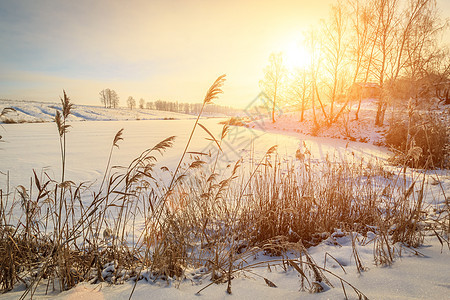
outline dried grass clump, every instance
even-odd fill
[[[314,245],[321,241],[316,234],[326,232],[332,233],[335,228],[339,228],[356,223],[363,224],[374,224],[374,211],[380,191],[372,189],[373,179],[367,177],[367,173],[376,174],[377,169],[365,164],[352,164],[348,162],[334,163],[328,160],[322,165],[311,163],[310,154],[305,159],[294,163],[281,162],[278,157],[271,161],[267,160],[262,169],[256,175],[246,194],[250,195],[245,199],[248,209],[243,212],[243,224],[256,224],[248,234],[255,240],[260,242],[275,236],[286,236],[288,240],[294,242],[301,240],[308,244]],[[388,179],[375,179],[381,182]]]
[[[418,111],[410,100],[407,112],[407,114],[401,115],[396,115],[392,120],[388,131],[385,137],[386,143],[394,148],[395,154],[390,160],[397,165],[406,165],[411,167],[431,169],[434,168],[448,168],[450,165],[450,137],[449,126],[450,120],[445,112],[438,113],[429,111]]]
[[[391,264],[399,253],[398,244],[414,248],[422,243],[425,229],[424,196],[425,179],[417,179],[408,186],[402,172],[396,176],[377,163],[354,160],[314,162],[308,149],[296,151],[296,160],[282,159],[277,153],[277,147],[273,146],[258,160],[251,154],[252,164],[244,165],[241,160],[223,169],[218,162],[222,152],[221,146],[229,128],[226,123],[218,140],[197,118],[176,169],[172,171],[158,163],[159,156],[174,144],[175,137],[169,137],[152,147],[145,150],[126,167],[111,167],[112,155],[122,140],[123,128],[113,138],[103,178],[98,191],[93,191],[87,183],[76,184],[65,178],[66,148],[69,126],[66,122],[72,105],[64,91],[61,112],[56,113],[55,121],[60,142],[62,171],[60,180],[53,179],[47,174],[34,174],[30,187],[18,186],[13,193],[0,191],[0,286],[6,292],[18,284],[24,284],[26,288],[22,298],[33,295],[38,285],[44,283],[49,290],[66,290],[83,281],[119,283],[128,280],[168,281],[190,279],[195,280],[187,270],[201,269],[201,278],[209,276],[212,284],[227,283],[227,292],[231,293],[233,279],[240,273],[257,275],[252,270],[261,265],[270,267],[275,264],[299,273],[303,290],[319,292],[333,286],[325,275],[338,278],[347,298],[344,284],[351,287],[360,299],[364,294],[342,278],[323,267],[318,266],[308,253],[307,248],[329,237],[338,228],[364,235],[370,230],[377,233],[374,249],[375,263],[383,265]],[[192,137],[198,126],[212,138],[214,148],[209,155],[189,150]],[[225,76],[221,76],[213,84],[205,97],[203,107],[213,101],[221,91]],[[359,272],[364,270],[352,235],[353,254]],[[250,258],[258,255],[266,255],[268,260],[252,264]],[[448,230],[447,221],[439,220],[443,225],[432,230]],[[161,172],[171,175],[168,183],[160,179]],[[288,256],[288,251],[296,251],[298,260]],[[275,287],[275,283],[263,277],[268,286]]]
[[[226,124],[232,126],[246,126],[246,123],[244,119],[239,117],[231,117],[228,121],[224,121],[219,124]]]
[[[17,111],[13,108],[7,107],[5,109],[4,107],[0,113],[0,120],[4,123],[16,123],[13,119],[6,117],[7,114],[12,112],[16,112]]]

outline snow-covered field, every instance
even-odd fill
[[[375,239],[370,231],[366,236],[338,231],[308,251],[317,263],[354,286],[370,299],[450,299],[450,249],[430,232],[425,238],[424,245],[414,250],[396,244],[396,250],[402,253],[391,267],[379,267],[374,264]],[[84,120],[88,122],[72,122],[67,137],[67,167],[66,179],[77,183],[87,181],[97,187],[103,175],[112,141],[117,131],[124,127],[123,141],[119,142],[120,149],[114,150],[112,164],[126,166],[143,151],[169,136],[177,136],[174,146],[159,159],[159,164],[175,169],[193,124],[192,116],[166,112],[117,110],[111,115],[111,110],[77,105],[71,120]],[[301,277],[293,268],[283,269],[282,263],[274,261],[274,266],[263,265],[236,273],[232,283],[232,295],[226,294],[227,284],[214,284],[196,295],[199,290],[211,283],[210,276],[202,274],[202,270],[187,270],[185,280],[140,280],[136,286],[132,299],[298,299],[344,299],[345,295],[341,287],[341,281],[331,274],[326,274],[335,288],[327,288],[322,293],[312,294],[300,290]],[[318,164],[328,159],[355,159],[376,160],[385,165],[389,150],[371,144],[327,137],[316,137],[302,134],[294,115],[286,115],[280,122],[273,125],[268,122],[264,132],[252,124],[248,127],[232,127],[222,145],[223,153],[222,166],[235,161],[241,157],[262,156],[269,148],[277,143],[279,155],[293,160],[297,149],[307,149],[311,152],[312,162]],[[24,124],[3,124],[0,128],[3,143],[0,144],[0,189],[6,191],[8,184],[11,190],[20,184],[28,187],[33,169],[39,174],[45,172],[58,181],[60,174],[60,147],[55,123]],[[33,298],[90,299],[128,299],[134,283],[129,281],[121,285],[95,284],[83,283],[66,292],[45,294],[46,286],[40,286]],[[425,209],[431,212],[444,207],[450,193],[450,175],[448,170],[426,172]],[[58,105],[20,102],[14,103],[2,101],[0,107],[14,107],[17,119],[32,122],[40,120],[50,121]],[[206,139],[209,135],[198,127],[189,151],[206,152],[211,148],[212,142]],[[218,136],[222,128],[218,119],[204,119],[200,121],[209,131]],[[366,141],[377,142],[381,134],[359,128],[360,137],[368,136]],[[17,299],[23,292],[22,284],[14,290],[0,296],[1,299]],[[352,243],[352,235],[365,271],[358,273]],[[248,258],[250,263],[281,259],[258,254]],[[345,284],[345,292],[350,299],[359,298],[351,288]],[[272,281],[277,287],[268,287],[263,278]],[[418,176],[421,170],[408,172],[408,176]],[[367,120],[361,113],[362,125]],[[294,259],[293,253],[289,258]]]
[[[69,117],[71,127],[67,136],[67,166],[68,178],[77,182],[84,181],[94,182],[102,176],[114,135],[123,128],[123,140],[120,144],[120,149],[114,153],[112,164],[126,166],[143,151],[170,136],[176,136],[176,143],[159,161],[169,167],[174,167],[185,145],[193,123],[193,116],[169,112],[148,110],[132,111],[128,109],[106,109],[99,107],[75,105],[74,112]],[[61,104],[34,102],[13,102],[0,100],[0,110],[6,107],[14,108],[18,112],[7,112],[6,117],[29,122],[46,121],[42,123],[0,124],[2,162],[0,171],[4,173],[10,170],[10,180],[11,186],[23,184],[32,176],[32,169],[38,173],[47,172],[54,178],[59,178],[61,164],[60,149],[57,129],[53,120],[56,109],[61,110]],[[390,152],[383,148],[361,143],[324,137],[307,136],[297,132],[296,121],[289,122],[291,115],[287,115],[276,126],[268,122],[263,123],[268,127],[251,126],[255,128],[232,127],[224,141],[223,150],[225,154],[223,158],[228,163],[235,162],[252,147],[260,156],[272,146],[277,144],[280,155],[293,156],[298,148],[306,145],[315,159],[323,159],[328,155],[342,157],[350,155],[385,160]],[[210,136],[198,127],[191,151],[204,151],[211,145],[211,141],[205,140]],[[201,119],[200,123],[218,137],[224,125],[218,124],[226,119]],[[5,187],[6,181],[5,174],[0,174],[0,188]],[[142,112],[147,114],[140,120],[136,120],[133,116]],[[284,127],[284,131],[277,131],[277,127]],[[42,110],[48,111],[45,115],[40,114]],[[97,122],[75,122],[80,120]]]
[[[316,114],[318,126],[315,126],[313,120],[313,110],[310,108],[304,110],[304,121],[301,122],[301,114],[298,108],[294,107],[285,111],[279,110],[276,114],[276,121],[274,124],[269,117],[263,117],[267,114],[251,108],[247,111],[247,115],[243,119],[245,126],[265,131],[295,136],[301,134],[347,140],[378,145],[385,145],[384,137],[389,127],[391,121],[398,115],[397,110],[407,110],[407,103],[403,102],[390,106],[386,111],[384,121],[382,126],[374,126],[376,112],[378,99],[364,99],[361,104],[359,112],[358,109],[358,103],[350,103],[344,111],[341,118],[331,125],[327,124],[324,119],[321,112],[316,107]],[[449,122],[449,118],[450,108],[435,101],[431,101],[428,103],[422,103],[416,109],[421,113],[426,114],[432,111],[435,113],[438,112]],[[357,110],[359,118],[355,118]],[[329,106],[324,108],[329,110]]]
[[[100,179],[104,171],[114,135],[123,127],[123,138],[113,156],[113,165],[126,166],[144,150],[155,145],[167,137],[172,135],[176,136],[175,145],[160,158],[160,163],[170,168],[174,168],[185,145],[193,122],[192,120],[148,120],[144,121],[72,122],[67,137],[67,178],[76,182],[86,181],[93,182]],[[46,172],[53,178],[59,178],[61,170],[61,161],[58,134],[55,123],[26,123],[22,124],[3,124],[0,129],[4,142],[0,143],[1,161],[0,188],[5,188],[7,170],[11,186],[15,186],[29,182],[33,169],[39,174]],[[353,156],[384,160],[388,157],[390,151],[373,145],[334,139],[299,135],[295,137],[239,127],[233,127],[224,141],[223,150],[225,154],[223,158],[224,162],[232,163],[248,152],[253,143],[257,155],[263,155],[272,145],[278,145],[278,152],[282,155],[293,156],[298,148],[305,144],[317,161],[324,159],[327,155],[339,157]],[[211,141],[207,140],[208,136],[202,129],[198,128],[190,151],[202,151],[211,148]],[[210,131],[218,135],[222,129],[222,125],[217,123],[223,119],[206,119],[201,121]]]
[[[351,242],[348,237],[336,239],[338,244],[334,245],[325,241],[321,245],[308,249],[317,263],[323,266],[325,253],[330,254],[344,264],[345,273],[339,266],[328,257],[326,266],[338,275],[342,277],[360,290],[370,299],[449,299],[450,253],[448,248],[441,251],[441,246],[436,238],[428,238],[425,245],[417,250],[421,255],[406,252],[390,267],[378,267],[372,264],[373,256],[373,242],[358,247],[362,259],[367,270],[359,274],[356,269],[353,259]],[[335,287],[321,293],[311,294],[301,290],[299,274],[294,271],[285,272],[281,266],[272,267],[269,272],[267,265],[251,271],[268,279],[278,286],[275,288],[269,287],[260,276],[244,272],[232,281],[232,295],[226,294],[226,284],[210,286],[199,294],[195,294],[209,283],[208,277],[199,283],[187,281],[179,285],[175,282],[139,282],[133,295],[133,299],[209,299],[345,299],[339,280],[331,280]],[[132,282],[117,286],[103,284],[93,285],[84,283],[71,290],[58,295],[63,299],[127,299],[133,286]],[[358,299],[357,295],[347,285],[346,292],[349,299]],[[14,296],[21,295],[15,292]]]
[[[328,240],[308,250],[316,262],[323,267],[325,260],[325,253],[330,254],[343,264],[344,271],[328,256],[326,265],[328,269],[353,285],[366,295],[370,299],[449,299],[450,281],[449,283],[450,252],[448,248],[442,248],[436,238],[428,237],[425,241],[425,245],[417,249],[417,255],[406,250],[398,260],[390,267],[378,267],[373,264],[373,241],[363,241],[365,246],[358,245],[359,254],[367,271],[358,274],[353,257],[351,241],[348,236],[335,239],[335,245]],[[201,273],[195,272],[182,282],[158,280],[154,281],[140,280],[136,286],[132,299],[269,299],[308,299],[312,300],[327,299],[345,299],[340,281],[329,276],[334,288],[330,288],[324,292],[312,294],[305,291],[301,291],[299,274],[293,270],[286,272],[279,264],[269,269],[266,264],[247,272],[243,272],[235,277],[232,282],[232,295],[226,292],[226,284],[212,285],[198,294],[196,293],[211,282],[208,276],[198,279]],[[120,285],[81,283],[71,290],[60,293],[52,292],[45,296],[45,286],[41,286],[33,299],[63,299],[70,300],[87,299],[91,300],[116,299],[128,299],[133,288],[134,282],[126,282]],[[0,296],[1,299],[18,299],[22,294],[24,290],[18,289]],[[346,286],[347,299],[358,299],[357,295],[350,287]],[[278,287],[269,287],[260,276],[269,279]],[[259,257],[259,261],[270,259],[269,257]]]
[[[291,111],[279,111],[276,117],[276,122],[272,123],[269,117],[264,119],[254,118],[255,114],[249,113],[250,117],[246,125],[251,128],[258,128],[265,131],[275,132],[292,135],[299,134],[314,135],[326,137],[336,138],[367,143],[378,144],[382,143],[383,137],[386,131],[389,127],[389,121],[393,111],[387,111],[384,125],[380,127],[373,126],[377,107],[377,99],[366,99],[362,102],[358,116],[358,120],[356,120],[355,115],[358,106],[357,102],[348,106],[342,118],[340,118],[331,126],[327,125],[324,120],[320,111],[316,111],[317,119],[319,127],[315,128],[313,120],[313,112],[311,108],[305,110],[304,115],[304,121],[301,123],[301,114],[299,110]]]
[[[135,109],[131,110],[127,108],[123,108],[111,109],[98,106],[79,105],[75,105],[69,118],[70,121],[110,121],[143,120],[185,119],[195,118],[195,116],[179,113],[154,110],[140,109]],[[5,107],[13,108],[15,111],[10,112],[4,117],[15,123],[30,122],[36,123],[43,122],[51,122],[54,118],[56,110],[61,110],[61,104],[40,102],[20,101],[0,100],[0,113]]]

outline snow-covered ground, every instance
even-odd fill
[[[427,236],[423,246],[414,250],[396,244],[396,249],[402,253],[391,267],[374,266],[374,234],[369,232],[366,237],[356,234],[356,248],[365,270],[360,275],[357,271],[350,233],[342,233],[338,231],[317,246],[307,249],[319,266],[323,266],[326,252],[337,260],[339,264],[327,254],[326,268],[350,283],[371,299],[450,299],[450,250],[445,244],[443,248],[437,238],[432,235]],[[120,148],[113,151],[113,165],[126,165],[141,152],[169,136],[174,135],[178,137],[173,148],[167,151],[160,159],[160,163],[173,169],[178,161],[193,124],[192,116],[165,112],[138,110],[114,110],[113,115],[109,109],[76,106],[72,120],[116,120],[112,122],[73,122],[67,137],[67,179],[76,182],[90,181],[97,186],[103,174],[112,140],[117,131],[124,127],[124,140],[119,142]],[[307,126],[299,126],[298,117],[295,113],[285,113],[275,125],[265,121],[265,128],[257,128],[262,123],[250,123],[248,127],[232,127],[222,145],[225,154],[222,163],[226,164],[249,155],[261,156],[273,145],[278,144],[278,154],[292,158],[298,149],[309,149],[314,162],[319,163],[331,157],[361,158],[385,162],[390,153],[387,149],[371,144],[380,140],[383,131],[373,130],[368,117],[374,103],[369,103],[367,108],[362,110],[359,121],[350,126],[356,141],[331,138],[340,133],[331,128],[322,132],[321,137],[313,137]],[[345,299],[340,280],[330,274],[325,274],[334,286],[321,293],[313,294],[300,290],[300,276],[294,268],[283,269],[281,263],[275,261],[273,266],[264,265],[235,273],[235,277],[232,281],[232,295],[226,294],[227,284],[212,285],[197,295],[198,291],[210,283],[210,274],[205,275],[199,270],[187,270],[184,281],[140,280],[137,285],[132,299],[282,299]],[[54,179],[59,179],[60,163],[58,134],[55,123],[28,124],[3,124],[0,128],[4,143],[0,143],[0,189],[6,189],[8,171],[10,187],[29,184],[33,168],[37,173],[48,172]],[[66,292],[45,294],[46,285],[39,287],[34,298],[89,299],[127,299],[133,287],[133,282],[129,281],[121,285],[95,284],[84,283]],[[447,169],[427,172],[426,209],[432,210],[443,208],[450,194],[450,175]],[[17,118],[29,121],[41,119],[50,122],[58,105],[48,104],[11,103],[5,101],[0,103],[0,110],[4,107],[13,107],[17,113]],[[198,127],[190,151],[208,151],[212,142],[207,140],[208,134]],[[217,119],[206,119],[201,121],[211,132],[218,135],[222,128]],[[23,286],[19,286],[14,290],[2,295],[0,299],[18,299],[23,291]],[[249,258],[248,263],[279,259],[259,254]],[[351,299],[359,298],[349,286],[345,285],[346,294]],[[268,287],[263,278],[272,281],[277,287]],[[370,143],[357,142],[365,136]],[[142,121],[123,121],[138,119]],[[163,120],[171,118],[181,120]]]
[[[119,143],[119,149],[114,150],[113,159],[113,165],[126,166],[143,151],[170,136],[176,136],[175,145],[160,158],[160,164],[171,168],[175,167],[187,141],[188,135],[193,125],[193,120],[142,120],[136,121],[82,122],[71,123],[67,137],[67,178],[76,182],[86,181],[93,182],[100,179],[105,169],[108,156],[114,136],[120,129],[124,127],[123,136],[124,140]],[[33,169],[39,174],[45,171],[54,178],[59,178],[61,161],[58,134],[56,123],[46,123],[2,124],[0,128],[3,143],[0,143],[1,162],[0,169],[0,188],[5,188],[6,180],[5,174],[9,171],[11,187],[29,182]],[[278,145],[278,152],[283,155],[292,157],[299,148],[306,146],[317,161],[324,159],[328,155],[340,157],[352,156],[383,160],[389,157],[389,151],[383,148],[368,144],[328,138],[307,136],[298,134],[294,136],[277,134],[243,127],[232,126],[222,145],[224,153],[222,160],[226,163],[234,162],[247,153],[253,148],[257,155],[263,155],[272,145]],[[211,141],[205,139],[210,136],[198,127],[190,151],[205,151],[211,149]],[[218,123],[225,119],[205,119],[200,121],[211,132],[218,136],[224,126]]]
[[[69,118],[70,121],[104,121],[147,120],[182,119],[189,119],[194,118],[196,116],[179,113],[154,110],[140,109],[137,108],[132,110],[125,108],[110,109],[98,106],[78,105],[74,105],[72,112]],[[12,108],[16,111],[9,111],[4,117],[16,123],[29,122],[37,123],[40,122],[51,122],[54,118],[56,110],[61,110],[61,103],[51,103],[23,101],[0,100],[0,112],[5,108]]]
[[[450,252],[448,248],[442,247],[436,237],[427,236],[423,246],[413,250],[406,248],[402,249],[402,256],[398,258],[392,266],[386,267],[375,266],[373,262],[374,241],[364,237],[358,236],[357,249],[365,271],[358,273],[355,262],[351,240],[348,234],[343,237],[329,238],[317,246],[307,249],[319,266],[324,266],[333,273],[351,284],[370,299],[449,299],[450,278]],[[232,295],[226,292],[227,284],[214,284],[197,294],[203,288],[210,284],[210,274],[204,276],[200,270],[187,271],[187,277],[184,281],[142,280],[137,283],[132,299],[295,299],[346,299],[339,279],[327,273],[325,275],[335,288],[327,288],[324,292],[312,294],[301,290],[301,282],[300,275],[293,269],[284,270],[279,260],[269,268],[267,263],[255,268],[249,268],[248,272],[244,271],[235,273],[235,277],[232,281]],[[123,284],[115,285],[104,283],[97,284],[83,283],[68,291],[62,293],[52,292],[45,296],[46,285],[41,285],[33,299],[50,299],[54,298],[72,300],[85,299],[94,300],[113,299],[128,299],[135,283],[129,280]],[[0,296],[1,299],[17,299],[23,294],[23,286]],[[344,283],[345,291],[348,299],[359,299],[357,295],[350,286]],[[250,263],[270,260],[274,258],[267,256],[256,256]],[[264,277],[273,283],[278,287],[270,287],[265,283]],[[333,258],[337,260],[342,267],[336,262]]]
[[[366,271],[358,273],[352,255],[352,247],[350,237],[336,238],[337,245],[333,245],[327,241],[309,250],[315,261],[320,265],[324,265],[325,252],[332,255],[343,265],[344,271],[328,255],[327,262],[327,267],[333,272],[356,287],[370,299],[449,299],[450,278],[450,252],[448,248],[442,249],[436,238],[428,238],[424,246],[417,249],[420,255],[404,250],[402,257],[389,267],[378,267],[372,264],[373,256],[373,241],[365,241],[365,246],[358,245],[358,250]],[[299,274],[294,270],[284,271],[280,265],[273,267],[269,270],[266,264],[260,268],[249,270],[260,275],[259,277],[249,272],[241,272],[232,282],[232,295],[226,294],[226,284],[212,285],[197,295],[198,291],[209,283],[208,277],[198,281],[187,280],[179,285],[176,281],[168,283],[164,281],[151,282],[143,281],[139,282],[133,295],[133,299],[277,299],[345,299],[340,281],[327,274],[334,287],[321,293],[311,294],[301,290]],[[106,284],[91,285],[87,283],[81,284],[72,290],[57,295],[63,299],[71,300],[80,299],[128,299],[133,286],[130,281],[122,285],[113,286]],[[358,299],[358,295],[346,284],[345,290],[349,299]],[[275,284],[276,288],[269,287],[260,276],[267,278]],[[21,294],[17,292],[7,296],[16,297]],[[267,257],[258,259],[271,259]]]
[[[298,107],[292,107],[285,110],[278,109],[275,114],[276,123],[272,123],[270,112],[265,112],[258,108],[251,107],[246,110],[246,114],[242,119],[245,126],[265,131],[290,135],[295,136],[307,135],[324,137],[369,143],[377,145],[385,145],[384,137],[389,128],[390,123],[394,118],[398,117],[397,110],[407,110],[408,103],[398,103],[388,106],[382,126],[374,126],[378,99],[363,99],[358,114],[358,119],[356,119],[356,113],[358,110],[358,103],[350,103],[343,112],[340,118],[330,125],[324,119],[321,110],[317,106],[315,112],[318,126],[315,126],[313,119],[313,110],[310,108],[304,110],[304,119],[301,123],[301,114]],[[431,111],[443,114],[448,121],[449,107],[438,103],[437,101],[430,101],[425,103],[421,103],[414,110],[425,114]],[[334,110],[334,116],[339,110],[341,105],[337,105]],[[329,113],[329,107],[325,106],[326,113]]]
[[[324,121],[321,110],[316,107],[316,115],[319,127],[315,126],[313,120],[313,110],[310,108],[305,110],[304,115],[304,121],[300,122],[301,118],[301,113],[297,109],[294,111],[285,111],[279,110],[276,115],[276,122],[273,124],[270,118],[261,118],[250,110],[248,111],[247,126],[251,128],[258,128],[265,131],[276,132],[289,135],[302,134],[325,137],[336,138],[353,141],[376,144],[382,144],[384,135],[386,131],[389,127],[389,123],[392,111],[387,110],[384,125],[376,128],[374,123],[377,107],[377,99],[365,99],[361,104],[360,110],[358,114],[358,120],[354,117],[357,110],[358,104],[349,105],[340,118],[330,126]],[[339,106],[334,109],[336,114],[339,110]],[[329,111],[329,106],[325,108]]]

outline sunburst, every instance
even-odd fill
[[[283,50],[283,57],[284,63],[287,68],[292,70],[297,69],[301,69],[307,67],[310,61],[310,54],[302,44],[296,41],[292,41],[285,46]]]

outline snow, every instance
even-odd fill
[[[67,177],[76,182],[88,181],[93,182],[99,179],[103,175],[114,135],[122,128],[124,128],[123,136],[124,140],[119,142],[119,149],[115,149],[113,155],[113,165],[126,166],[144,150],[155,145],[162,140],[172,135],[177,136],[174,147],[168,150],[159,160],[162,166],[173,167],[178,161],[179,155],[183,150],[193,124],[193,120],[143,120],[135,121],[81,122],[71,123],[67,137]],[[6,173],[9,169],[11,186],[28,183],[33,169],[39,174],[45,171],[50,174],[52,178],[59,178],[61,161],[58,134],[55,123],[26,123],[22,124],[3,124],[0,128],[4,143],[0,143],[1,163],[0,172]],[[346,156],[364,157],[385,160],[389,155],[388,150],[372,145],[349,141],[299,135],[293,136],[276,134],[240,127],[232,127],[226,138],[222,147],[224,152],[224,163],[230,163],[249,153],[249,149],[253,146],[258,155],[263,155],[272,145],[278,145],[278,152],[282,155],[292,155],[300,148],[308,148],[312,155],[317,161],[325,158],[327,154],[339,158]],[[197,132],[194,138],[190,151],[205,151],[211,147],[211,141],[205,140],[208,136],[201,128],[197,128]],[[218,123],[221,119],[206,119],[199,121],[214,133],[220,133],[223,126]],[[4,188],[6,184],[6,176],[0,173],[0,188]]]
[[[147,120],[182,119],[191,119],[196,116],[179,113],[154,110],[140,109],[117,108],[117,109],[106,108],[97,106],[79,105],[75,105],[72,110],[72,114],[69,118],[70,121],[104,121]],[[61,104],[39,102],[21,101],[0,100],[0,113],[5,107],[13,108],[16,112],[8,112],[7,118],[19,123],[24,122],[31,122],[35,123],[42,122],[52,122],[56,111],[61,109]]]
[[[330,126],[323,119],[321,112],[316,107],[316,112],[319,128],[315,129],[313,118],[313,110],[310,108],[305,110],[304,115],[304,121],[300,122],[301,118],[301,114],[299,110],[285,111],[278,111],[276,118],[276,122],[273,124],[270,118],[265,118],[255,117],[251,110],[249,112],[249,121],[246,126],[253,128],[257,128],[266,131],[292,135],[297,135],[302,134],[341,139],[366,143],[381,144],[384,135],[389,126],[389,117],[391,112],[387,110],[385,121],[383,126],[377,127],[373,126],[377,107],[377,99],[370,99],[362,101],[358,116],[358,120],[354,119],[358,104],[349,105],[343,114],[343,118],[341,118]],[[335,112],[339,111],[339,107],[335,107]],[[326,107],[327,111],[330,108]]]
[[[356,287],[370,299],[448,299],[450,268],[450,252],[448,248],[442,248],[436,238],[428,237],[425,242],[425,246],[416,249],[421,255],[417,255],[404,249],[402,256],[390,267],[378,267],[372,264],[372,255],[373,242],[357,246],[361,260],[366,268],[361,274],[357,272],[352,255],[351,241],[348,235],[337,239],[338,245],[334,245],[324,242],[315,247],[309,248],[309,252],[317,263],[323,266],[325,253],[329,253],[343,265],[346,275],[333,259],[327,258],[327,266],[331,271]],[[207,276],[199,281],[172,282],[162,281],[148,282],[144,280],[139,281],[133,294],[133,299],[279,299],[345,299],[339,280],[325,273],[335,287],[318,294],[311,294],[305,291],[300,291],[300,277],[293,268],[286,271],[279,266],[273,267],[269,270],[266,265],[260,268],[256,268],[251,271],[265,277],[277,285],[276,288],[269,287],[262,278],[247,272],[240,273],[232,281],[232,295],[226,293],[226,284],[214,284],[207,288],[199,294],[195,294],[210,282]],[[121,285],[110,285],[106,283],[95,284],[83,283],[72,289],[63,293],[44,296],[42,292],[37,294],[36,299],[41,299],[53,296],[62,299],[70,300],[75,299],[128,299],[134,283],[129,281]],[[21,294],[21,290],[16,290],[2,295],[2,299],[17,299]],[[349,299],[358,299],[357,294],[348,286],[344,286]],[[262,259],[270,260],[270,256]]]
[[[449,299],[450,283],[450,249],[442,246],[433,234],[426,237],[423,246],[413,250],[397,244],[396,251],[402,253],[390,267],[375,266],[373,253],[376,234],[370,231],[364,236],[337,228],[333,234],[317,246],[309,248],[308,252],[320,266],[324,265],[326,253],[338,260],[347,273],[331,258],[327,257],[327,269],[349,282],[371,299]],[[133,111],[123,109],[112,110],[99,107],[75,106],[73,121],[84,120],[88,122],[72,122],[67,138],[67,178],[76,182],[89,181],[97,188],[102,177],[113,138],[118,129],[124,128],[124,139],[113,152],[113,165],[126,165],[141,152],[169,136],[174,135],[178,136],[174,146],[159,158],[160,164],[171,168],[175,167],[193,125],[192,116],[167,112],[139,110]],[[249,123],[247,127],[232,127],[222,146],[225,154],[223,164],[233,162],[243,155],[246,160],[253,148],[256,155],[261,155],[273,145],[278,144],[278,154],[292,157],[299,148],[302,153],[310,151],[314,162],[319,163],[330,157],[385,161],[390,153],[386,148],[375,146],[379,142],[385,128],[375,129],[371,126],[374,104],[369,102],[364,104],[359,121],[351,121],[351,135],[356,141],[334,138],[343,135],[337,127],[323,128],[318,137],[311,136],[311,124],[307,121],[299,125],[297,113],[286,113],[279,117],[277,123],[264,122],[264,131],[253,129],[261,125],[260,120]],[[174,280],[142,280],[137,283],[132,299],[298,299],[344,299],[340,281],[330,274],[325,274],[335,287],[316,294],[300,291],[300,276],[291,266],[285,271],[278,261],[269,269],[266,264],[236,273],[232,283],[232,295],[226,294],[227,284],[213,284],[197,295],[198,291],[210,283],[210,274],[206,275],[199,270],[188,270],[186,279],[181,282]],[[27,124],[3,124],[0,128],[4,143],[0,143],[0,188],[5,190],[8,184],[5,174],[9,172],[9,187],[29,183],[33,168],[39,174],[46,172],[54,178],[59,178],[60,163],[58,134],[55,123]],[[39,286],[34,299],[128,299],[135,282],[131,280],[119,285],[81,283],[71,290],[62,293],[52,292],[45,294],[45,286]],[[448,170],[427,171],[426,209],[437,213],[444,209],[447,201],[443,192],[450,195],[450,175]],[[0,110],[5,107],[16,108],[12,118],[29,122],[51,121],[58,104],[0,101]],[[211,142],[205,139],[209,136],[198,127],[190,151],[206,151],[211,148]],[[217,119],[205,119],[200,121],[213,133],[219,133],[222,128]],[[356,238],[357,251],[365,269],[360,275],[357,271],[352,244],[352,237]],[[19,286],[14,290],[2,295],[2,299],[17,299],[23,294],[23,286]],[[251,259],[255,262],[276,260],[281,258],[266,256],[260,253]],[[348,285],[344,289],[351,300],[359,298]],[[421,174],[421,170],[407,170],[408,179]],[[276,284],[277,288],[268,287],[262,276]],[[294,254],[290,254],[290,259],[299,258]],[[103,271],[113,270],[113,264]],[[370,143],[360,143],[361,138]],[[172,117],[178,120],[164,120]]]

